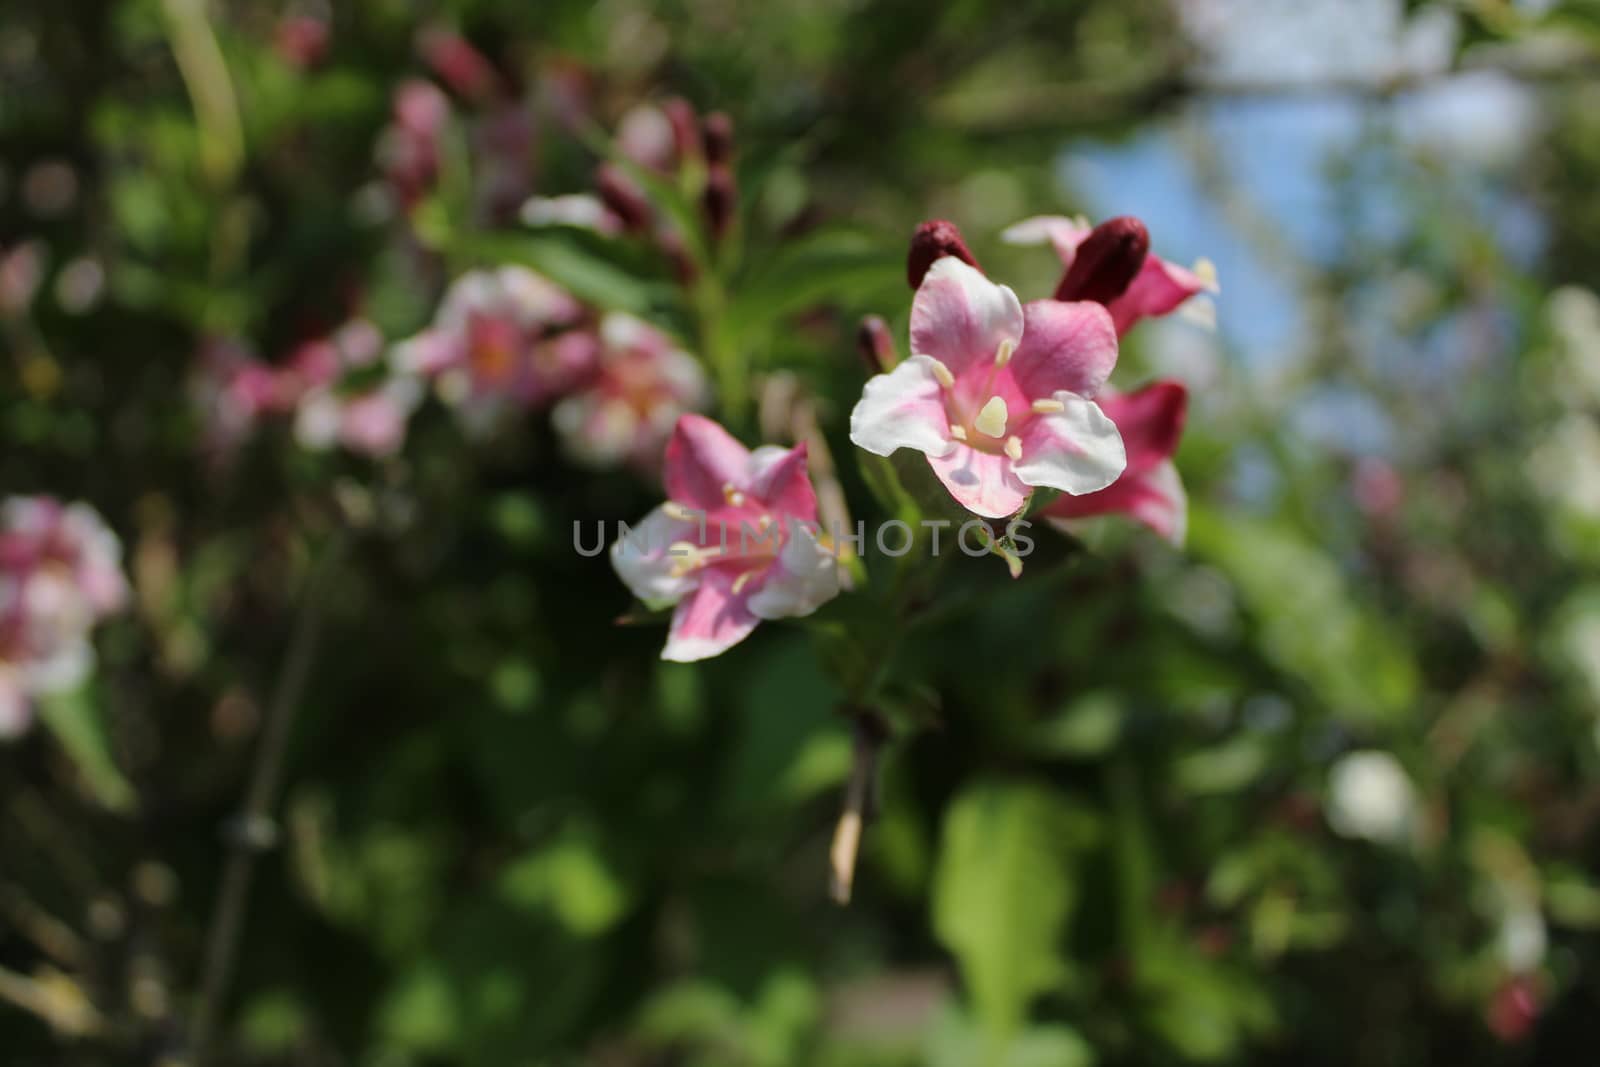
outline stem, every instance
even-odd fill
[[[231,837],[232,852],[225,865],[219,897],[207,941],[204,972],[192,1030],[191,1053],[194,1066],[204,1065],[234,968],[253,874],[260,854],[270,848],[277,833],[272,814],[281,779],[288,742],[313,661],[323,621],[322,596],[347,547],[347,537],[342,530],[334,536],[308,578],[283,667],[270,702],[267,720],[255,761],[244,810]]]
[[[859,847],[867,821],[872,817],[879,754],[884,737],[884,726],[875,714],[870,712],[854,712],[854,757],[852,771],[846,792],[844,808],[836,825],[830,850],[830,894],[835,902],[842,906],[850,902]]]

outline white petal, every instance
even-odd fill
[[[933,368],[934,360],[926,355],[914,355],[886,374],[877,375],[867,382],[862,397],[851,413],[851,442],[871,453],[887,457],[901,447],[912,448],[931,456],[945,456],[952,446],[943,392]]]
[[[1021,433],[1024,458],[1013,467],[1017,478],[1027,485],[1052,488],[1077,495],[1101,490],[1116,481],[1126,467],[1125,448],[1116,426],[1093,401],[1066,391],[1057,391],[1053,398],[1063,405],[1063,412],[1035,416]]]
[[[610,557],[614,570],[632,593],[647,604],[657,606],[677,601],[696,586],[698,579],[692,572],[674,576],[674,566],[682,561],[669,550],[673,544],[682,540],[694,540],[698,524],[671,518],[664,505],[656,508],[611,547]]]
[[[810,530],[799,524],[794,524],[776,565],[768,574],[763,586],[748,598],[748,607],[758,618],[771,619],[809,615],[840,592],[839,561]]]

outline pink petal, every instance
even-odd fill
[[[1124,333],[1142,318],[1165,315],[1175,310],[1193,296],[1210,288],[1207,282],[1190,270],[1165,261],[1152,254],[1147,257],[1143,266],[1125,293],[1109,305],[1119,333]]]
[[[1176,452],[1186,418],[1187,390],[1180,382],[1157,381],[1129,394],[1105,393],[1098,398],[1099,405],[1118,427],[1126,449],[1128,465],[1124,478],[1149,470]]]
[[[1112,484],[1124,471],[1126,464],[1125,450],[1115,425],[1093,401],[1066,391],[1058,391],[1053,398],[1065,408],[1059,413],[1034,416],[1020,431],[1022,458],[1015,465],[1015,476],[1025,485],[1052,488],[1076,495],[1095,492]]]
[[[1115,514],[1125,515],[1147,526],[1172,543],[1182,546],[1186,532],[1187,498],[1176,466],[1168,459],[1139,474],[1124,477],[1105,490],[1080,496],[1062,496],[1044,512],[1050,518],[1068,520]]]
[[[700,519],[684,520],[670,517],[664,505],[656,508],[640,522],[632,526],[610,548],[610,560],[615,571],[632,594],[647,604],[656,605],[675,602],[696,588],[698,576],[691,572],[678,572],[677,565],[682,561],[671,553],[673,544],[685,541],[692,543],[699,541]]]
[[[1011,459],[1002,454],[981,451],[958,443],[945,457],[928,457],[929,464],[949,492],[963,507],[983,517],[1000,518],[1014,514],[1024,503],[1030,490],[1013,472]]]
[[[1001,236],[1007,243],[1019,245],[1051,244],[1064,265],[1069,265],[1079,244],[1092,232],[1092,227],[1084,225],[1073,219],[1062,216],[1035,216],[1008,227]]]
[[[1110,375],[1118,359],[1117,331],[1106,308],[1096,303],[1037,300],[1024,306],[1025,331],[1012,362],[1012,371],[1023,392],[1031,398],[1045,398],[1062,389],[1086,397],[1093,397]]]
[[[679,662],[692,662],[716,656],[747,637],[760,620],[749,609],[745,595],[732,594],[733,574],[717,568],[703,570],[700,585],[677,605],[671,624],[668,640],[662,654],[662,659]]]
[[[669,499],[688,506],[708,510],[723,507],[726,502],[724,486],[744,487],[751,460],[749,451],[718,424],[702,416],[687,413],[679,419],[666,450],[664,478]]]
[[[932,455],[941,455],[950,449],[949,422],[942,389],[936,376],[932,356],[914,355],[886,374],[876,375],[867,382],[861,399],[852,410],[850,438],[854,444],[876,455],[887,456],[903,446]]]
[[[956,258],[948,256],[935,262],[915,294],[911,316],[912,353],[932,356],[958,376],[970,365],[991,360],[1002,341],[1020,342],[1023,334],[1022,308],[1012,289],[990,282],[981,272]]]
[[[748,479],[748,491],[779,518],[813,522],[817,513],[816,495],[808,474],[806,443],[802,442],[794,448],[785,450],[768,445],[753,452]]]

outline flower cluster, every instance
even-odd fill
[[[955,502],[981,519],[1022,518],[1038,490],[1059,492],[1041,511],[1055,525],[1106,514],[1126,514],[1175,542],[1182,542],[1187,501],[1173,459],[1186,415],[1187,391],[1178,382],[1158,381],[1126,394],[1108,388],[1123,334],[1143,318],[1168,314],[1216,285],[1207,267],[1187,271],[1150,254],[1148,233],[1137,219],[1118,217],[1096,227],[1066,219],[1038,218],[1014,226],[1005,236],[1015,242],[1050,240],[1065,270],[1051,297],[1022,303],[1009,287],[989,281],[953,223],[935,220],[918,226],[908,254],[908,280],[914,292],[910,321],[911,356],[900,362],[881,318],[864,321],[859,344],[875,371],[850,416],[850,440],[879,457],[907,448],[919,452]],[[816,496],[806,471],[806,449],[765,446],[750,453],[715,422],[687,415],[679,421],[666,457],[668,500],[612,547],[612,564],[629,589],[649,607],[676,606],[663,658],[688,661],[718,654],[745,638],[760,620],[808,614],[840,592],[840,561],[815,526]]]
[[[72,688],[82,682],[94,658],[89,637],[95,624],[125,607],[130,591],[121,565],[121,543],[93,510],[82,504],[67,505],[42,497],[9,497],[0,506],[0,736],[15,736],[28,725],[35,697]]]

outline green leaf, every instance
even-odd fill
[[[994,784],[971,787],[957,797],[946,815],[933,893],[933,916],[936,935],[958,960],[978,1018],[992,1039],[1004,1045],[1018,1031],[1032,998],[1056,985],[1066,973],[1059,944],[1076,895],[1070,872],[1074,853],[1088,836],[1083,816],[1055,791],[1036,785]]]
[[[642,314],[653,306],[656,288],[620,266],[582,248],[574,241],[561,235],[475,235],[462,241],[462,252],[475,260],[494,263],[517,263],[532,268],[580,298],[604,308]]]
[[[71,691],[42,697],[39,702],[40,720],[53,734],[76,766],[95,799],[108,809],[120,812],[130,811],[135,805],[135,792],[115,763],[105,725],[88,685]]]

